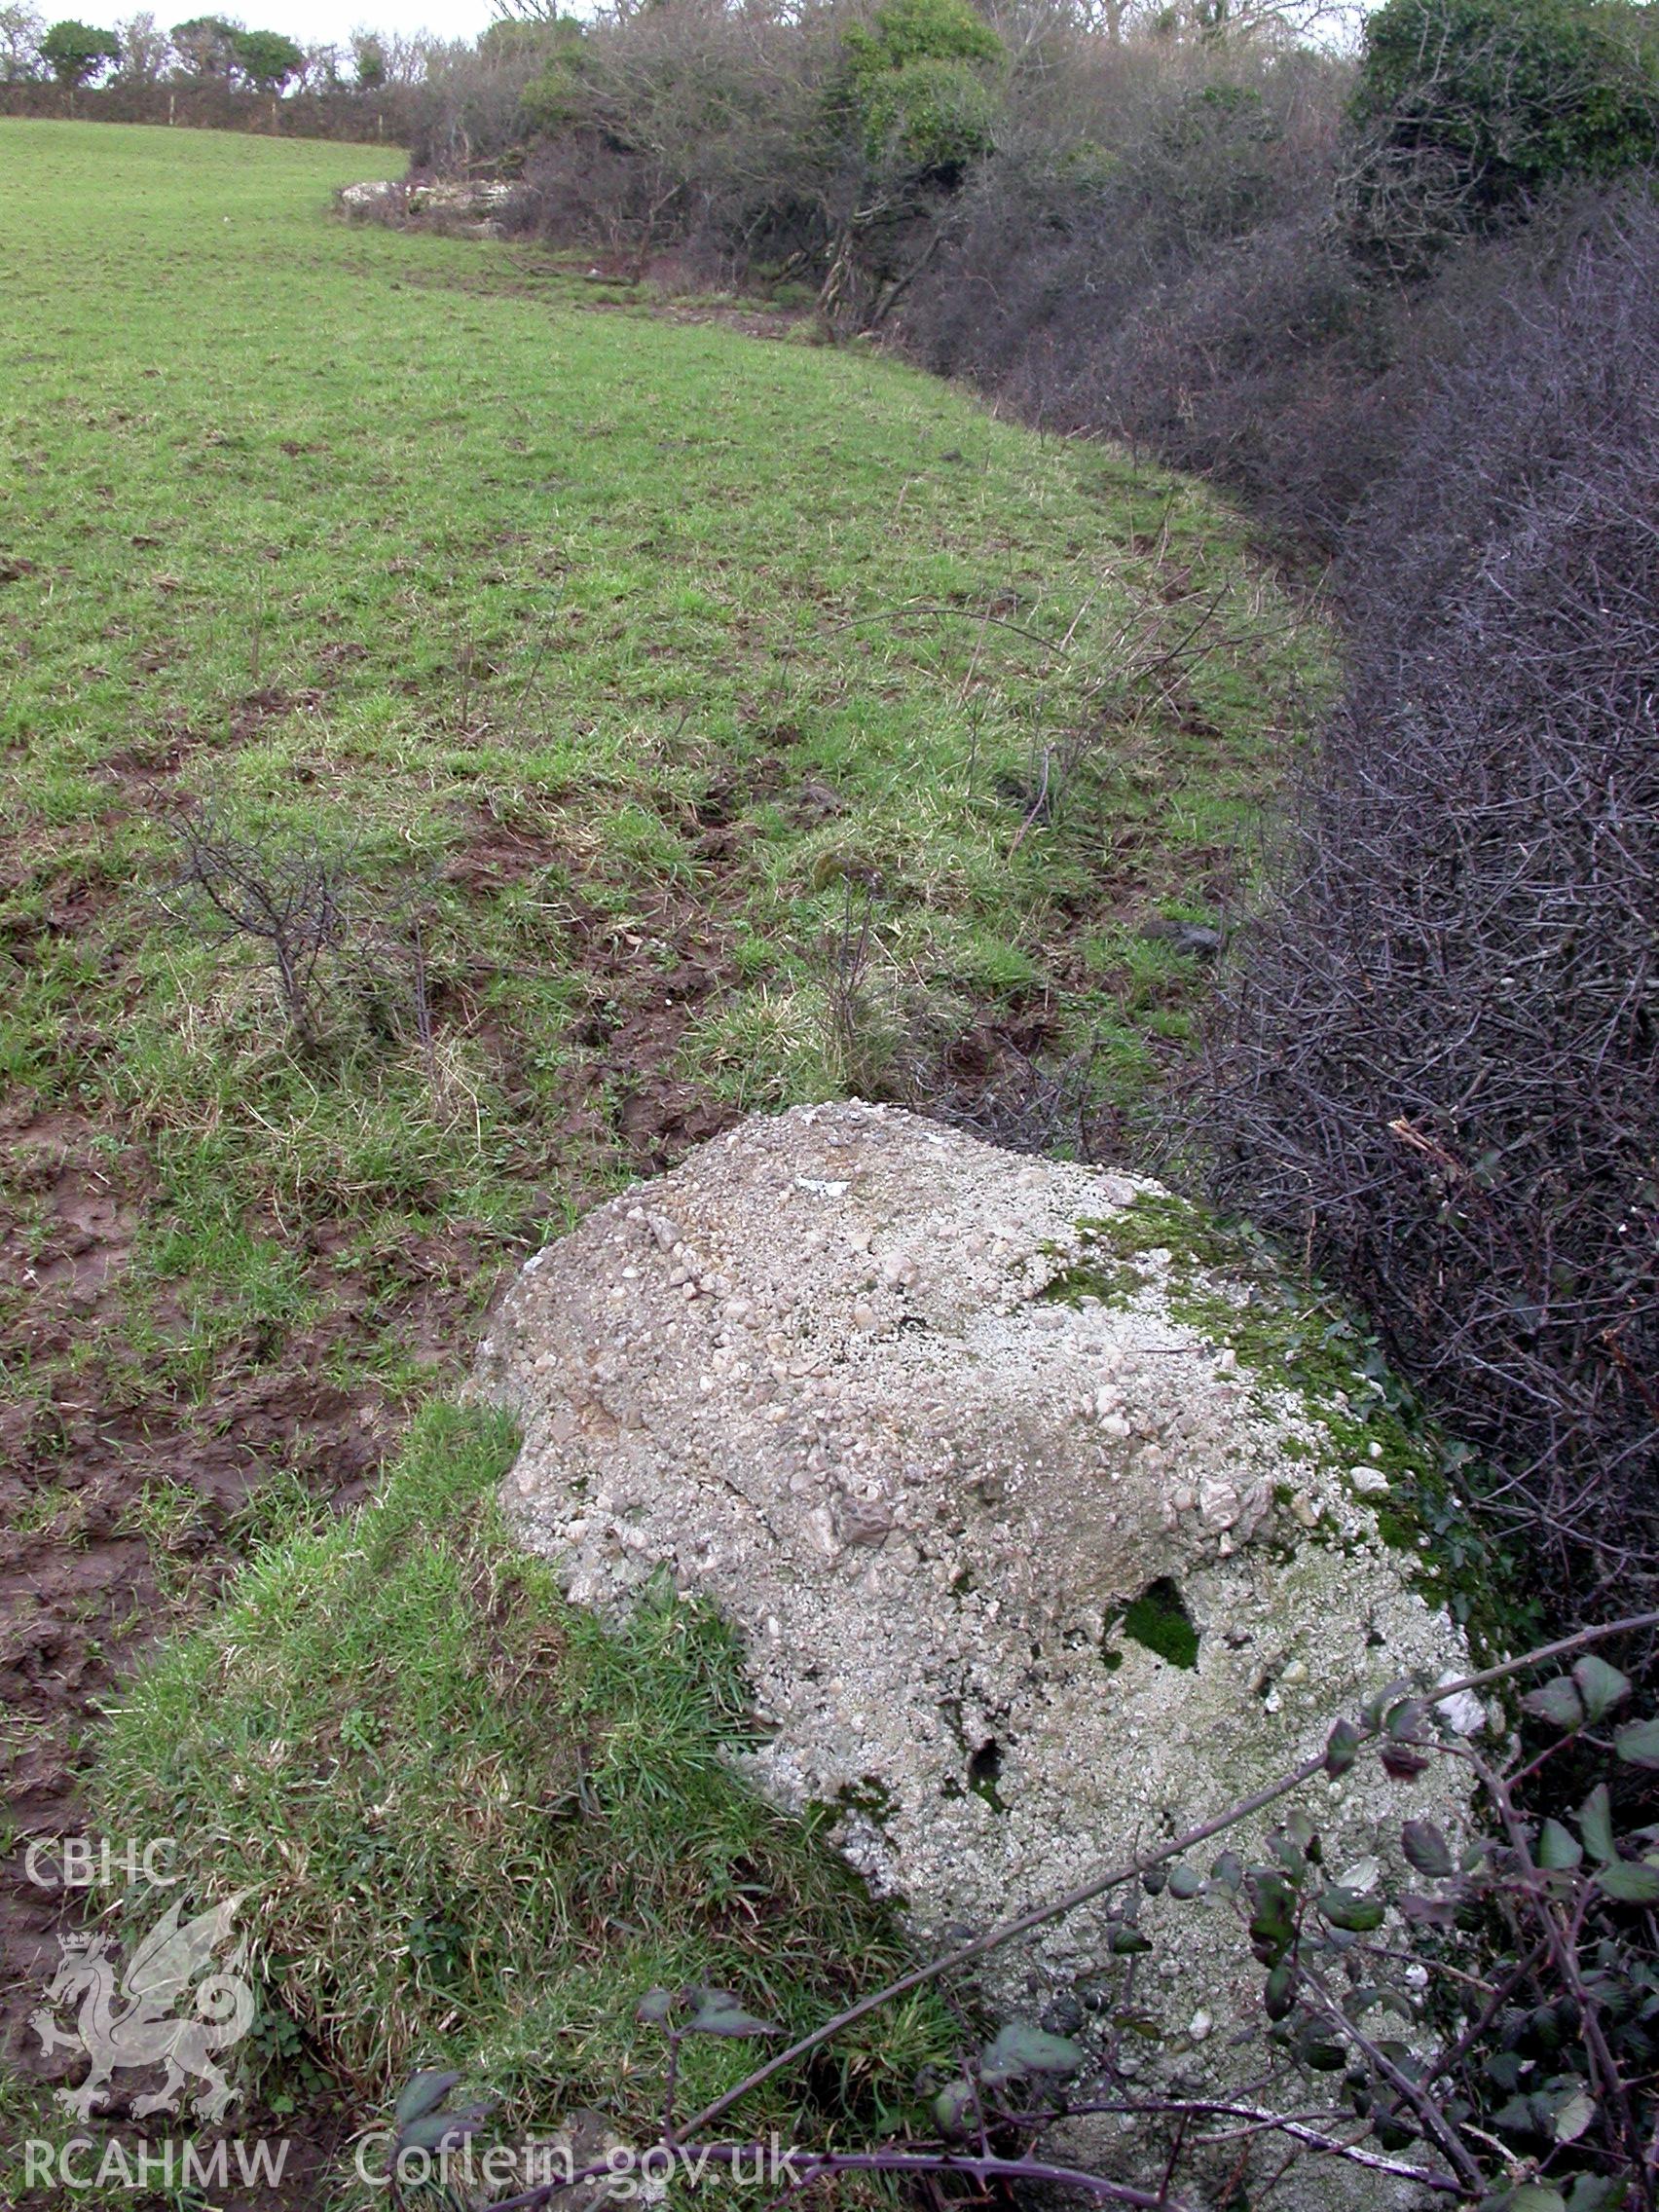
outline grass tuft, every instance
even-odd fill
[[[656,2095],[656,2046],[633,2013],[646,1988],[707,1979],[737,1988],[761,2014],[798,2030],[886,1975],[904,1955],[894,1922],[812,1827],[781,1818],[736,1778],[724,1754],[745,1729],[746,1692],[732,1636],[716,1618],[660,1591],[619,1634],[563,1603],[548,1567],[508,1544],[494,1500],[516,1441],[500,1416],[437,1404],[421,1415],[377,1501],[321,1530],[300,1530],[256,1555],[208,1627],[166,1649],[109,1720],[95,1781],[95,1814],[107,1834],[175,1837],[174,1868],[203,1905],[244,1889],[263,2002],[248,2087],[275,2111],[323,2081],[367,2115],[418,2065],[448,2064],[502,2099],[507,2121],[541,2124],[583,2103],[645,2125]],[[931,2002],[881,2018],[805,2091],[808,2123],[906,2097],[917,2068],[948,2050],[947,2017]],[[745,2070],[744,2049],[696,2038],[685,2051],[687,2093],[699,2103]],[[799,2112],[800,2083],[757,2108],[763,2126]]]

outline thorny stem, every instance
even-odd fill
[[[846,2009],[764,2063],[687,2121],[683,2134],[693,2136],[721,2118],[753,2090],[876,2009],[1056,1919],[1193,1849],[1292,1793],[1324,1769],[1326,1755],[1322,1750],[1277,1780],[1188,1830],[1168,1844],[1089,1880],[1053,1900],[1031,1909],[918,1968]],[[1467,1675],[1424,1693],[1419,1702],[1429,1706],[1513,1677],[1618,1635],[1659,1626],[1659,1610],[1584,1630],[1506,1662]],[[1362,1719],[1357,1725],[1362,1742],[1380,1734],[1380,1727]]]
[[[1478,2165],[1458,2138],[1455,2129],[1444,2120],[1432,2097],[1368,2037],[1353,2019],[1346,2015],[1316,1973],[1303,1962],[1298,1969],[1301,1979],[1312,1990],[1324,2014],[1353,2043],[1377,2075],[1405,2102],[1455,2170],[1464,2190],[1478,2195],[1485,2194],[1485,2180]]]
[[[1600,2093],[1612,2105],[1633,2169],[1643,2173],[1642,2195],[1652,2203],[1652,2175],[1644,2170],[1641,2148],[1625,2082],[1604,2038],[1597,2006],[1587,1999],[1577,1958],[1576,1929],[1566,1929],[1531,1854],[1527,1835],[1509,1788],[1488,1764],[1471,1751],[1468,1759],[1493,1805],[1517,1862],[1558,1975],[1576,2004],[1585,2046]]]
[[[1413,2184],[1446,2194],[1463,2195],[1463,2187],[1454,2176],[1343,2142],[1314,2124],[1315,2120],[1347,2117],[1340,2114],[1290,2116],[1235,2100],[1189,2098],[1066,2101],[1067,2118],[1116,2114],[1127,2117],[1176,2117],[1182,2124],[1197,2117],[1245,2121],[1252,2132],[1277,2132],[1310,2149],[1373,2170],[1410,2179]],[[1198,2139],[1199,2146],[1226,2138],[1206,2135]]]
[[[809,2152],[793,2150],[776,2154],[794,2178],[783,2194],[793,2194],[827,2175],[854,2172],[907,2174],[923,2177],[957,2174],[979,2181],[1014,2180],[1077,2189],[1130,2208],[1130,2212],[1195,2212],[1182,2199],[1139,2188],[1081,2169],[1032,2158],[1005,2157],[981,2152],[919,2151]],[[615,2169],[607,2161],[594,2162],[566,2178],[539,2185],[490,2205],[486,2212],[531,2212],[561,2193],[594,2182],[615,2179]],[[755,2143],[699,2144],[688,2155],[695,2160],[730,2166],[769,2157],[774,2146]]]
[[[859,2001],[752,2072],[677,2130],[672,2125],[679,2042],[672,2035],[662,2140],[666,2147],[701,2161],[729,2165],[766,2153],[767,2145],[699,2143],[698,2134],[758,2086],[878,2008],[1166,1862],[1283,1798],[1326,1767],[1323,1751],[1181,1836],[990,1931]],[[1355,2027],[1306,1967],[1302,1977],[1378,2073],[1411,2108],[1455,2170],[1447,2174],[1398,2161],[1328,2136],[1306,2120],[1238,2102],[1198,2100],[1099,2101],[1067,2108],[1076,2113],[1142,2113],[1176,2118],[1181,2134],[1195,2115],[1244,2120],[1246,2134],[1276,2131],[1290,2142],[1454,2197],[1485,2194],[1485,2177],[1455,2130],[1442,2119],[1425,2084],[1415,2083]],[[1030,2157],[1003,2157],[988,2151],[981,2115],[980,2148],[974,2152],[940,2149],[798,2152],[782,2155],[791,2177],[776,2201],[785,2202],[822,2178],[854,2171],[933,2178],[954,2173],[980,2183],[1025,2181],[1077,2190],[1133,2212],[1192,2212],[1169,2193],[1173,2161],[1156,2192]],[[1547,1933],[1532,1961],[1547,1952],[1574,1995],[1583,1995],[1573,1944],[1566,1940],[1539,1884],[1512,1799],[1501,1782],[1471,1751],[1464,1751],[1494,1802]],[[1586,1630],[1422,1693],[1413,1701],[1424,1709],[1614,1638],[1659,1625],[1658,1611]],[[567,2190],[613,2175],[608,2159],[492,2204],[488,2212],[534,2212]],[[1627,2144],[1635,2135],[1624,2083],[1597,2028],[1590,2043],[1596,2069],[1618,2107]],[[1354,1725],[1359,1744],[1384,1734],[1384,1722],[1362,1716]]]

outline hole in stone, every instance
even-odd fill
[[[970,1758],[968,1770],[969,1785],[972,1788],[983,1792],[995,1785],[1001,1773],[1002,1755],[999,1744],[991,1738],[977,1750]]]
[[[1002,1767],[1001,1746],[993,1739],[989,1739],[970,1756],[967,1772],[968,1789],[977,1796],[997,1814],[1006,1814],[1007,1807],[998,1790],[997,1783]]]
[[[1127,1606],[1119,1625],[1123,1634],[1172,1666],[1191,1671],[1197,1668],[1199,1637],[1173,1578],[1161,1576]]]

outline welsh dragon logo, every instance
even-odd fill
[[[176,2112],[188,2077],[199,2083],[192,2101],[197,2119],[211,2125],[222,2120],[233,2098],[232,2084],[213,2058],[247,2035],[254,2018],[254,1992],[243,1974],[248,1951],[244,1937],[225,1963],[215,1966],[215,1954],[232,1938],[234,1917],[247,1891],[179,1925],[182,1899],[176,1899],[155,1929],[140,1942],[118,1985],[119,1952],[111,1937],[92,1932],[60,1937],[61,1956],[43,2005],[30,2017],[46,2054],[64,2048],[80,2050],[91,2059],[91,2071],[79,2087],[58,2089],[57,2100],[85,2122],[118,2072],[163,2065],[167,2070],[161,2089],[132,2101],[132,2116]],[[74,2030],[60,2028],[54,2012],[62,2005],[78,2005]]]

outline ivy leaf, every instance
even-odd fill
[[[1030,2075],[1067,2077],[1081,2070],[1087,2056],[1077,2043],[1022,2022],[1014,2022],[1005,2026],[982,2053],[980,2070],[983,2081],[996,2084]]]
[[[1596,1860],[1604,1864],[1610,1863],[1618,1857],[1611,1825],[1609,1792],[1605,1784],[1599,1784],[1590,1793],[1576,1816],[1585,1846]]]
[[[1630,1695],[1632,1685],[1629,1677],[1594,1654],[1585,1654],[1574,1663],[1570,1674],[1583,1704],[1588,1721],[1595,1725]]]
[[[1524,1697],[1521,1702],[1525,1711],[1552,1725],[1566,1731],[1573,1731],[1584,1725],[1585,1708],[1577,1687],[1569,1677],[1556,1677]]]
[[[1659,1903],[1659,1867],[1647,1862],[1621,1861],[1600,1867],[1595,1877],[1596,1886],[1615,1901],[1639,1904]]]
[[[1614,1748],[1621,1760],[1645,1767],[1659,1767],[1659,1719],[1651,1718],[1645,1721],[1634,1723],[1619,1730],[1614,1738]]]
[[[1405,1822],[1401,1834],[1402,1851],[1414,1869],[1426,1876],[1439,1877],[1450,1876],[1455,1870],[1455,1862],[1449,1845],[1442,1831],[1432,1823],[1420,1819]]]
[[[1325,1918],[1338,1928],[1356,1934],[1372,1933],[1382,1926],[1385,1909],[1383,1900],[1376,1896],[1333,1886],[1325,1891],[1319,1900],[1319,1907]]]
[[[732,1992],[704,1987],[691,1993],[694,2010],[684,2032],[733,2038],[768,2036],[780,2032],[775,2024],[766,2022],[746,2011],[738,1998]]]
[[[1582,1861],[1583,1853],[1580,1844],[1561,1823],[1551,1818],[1544,1821],[1540,1830],[1535,1860],[1540,1868],[1549,1871],[1564,1871],[1576,1867]]]
[[[394,2108],[394,2121],[401,2128],[433,2111],[461,2078],[459,2073],[427,2070],[416,2073],[400,2092]]]

